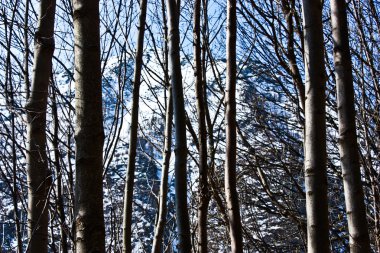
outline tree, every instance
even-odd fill
[[[28,244],[27,252],[39,252],[43,253],[48,251],[48,190],[50,186],[50,182],[46,149],[46,116],[48,92],[49,82],[52,70],[52,60],[54,49],[54,30],[55,10],[56,4],[55,0],[43,0],[40,4],[40,10],[38,26],[35,36],[34,67],[31,94],[25,107],[27,112],[28,125],[27,146],[27,170],[28,192],[28,236],[29,240]]]
[[[179,22],[180,0],[167,0],[166,5],[168,17],[168,24],[169,31],[168,35],[169,57],[169,65],[170,81],[172,89],[175,132],[175,180],[176,210],[176,220],[178,232],[179,242],[178,248],[180,253],[186,253],[191,252],[191,239],[188,210],[187,207],[187,152],[186,129],[186,121],[182,81],[180,54],[180,45]]]
[[[295,5],[294,0],[287,1],[283,0],[281,2],[283,11],[286,19],[287,31],[287,51],[286,55],[289,63],[287,68],[285,68],[291,75],[294,83],[297,89],[299,98],[299,103],[302,110],[305,110],[305,87],[302,81],[301,75],[298,67],[294,49],[295,45],[294,38],[294,28],[293,21],[294,11]]]
[[[80,253],[89,252],[105,252],[105,235],[103,205],[103,184],[102,180],[103,164],[103,144],[104,140],[102,106],[101,67],[100,57],[99,0],[78,0],[73,2],[73,12],[75,43],[75,94],[76,104],[75,104],[77,120],[75,137],[76,143],[76,171],[75,194],[75,244],[76,252]]]
[[[334,56],[335,74],[337,93],[337,104],[339,124],[339,144],[344,186],[346,210],[348,219],[348,224],[350,247],[350,252],[370,252],[370,247],[363,192],[361,180],[359,156],[359,150],[357,142],[355,115],[355,106],[351,58],[349,43],[346,8],[346,1],[338,0],[331,0],[331,9],[332,33],[334,44]]]
[[[171,91],[171,87],[168,87],[166,115],[164,143],[163,158],[162,170],[161,175],[160,190],[158,204],[159,202],[158,211],[158,215],[155,228],[154,240],[153,242],[152,253],[160,253],[164,229],[165,227],[167,211],[167,204],[168,182],[169,166],[170,162],[171,152],[172,127],[173,111],[173,105]]]
[[[141,79],[141,72],[143,61],[144,36],[147,4],[147,0],[142,0],[140,3],[140,9],[139,28],[135,66],[134,70],[133,89],[132,108],[130,132],[130,136],[128,158],[128,163],[126,179],[124,201],[123,226],[123,252],[128,253],[132,251],[131,239],[132,213],[133,189],[135,177],[136,157],[138,122],[139,103]]]
[[[194,58],[195,66],[194,70],[196,97],[197,101],[198,129],[199,151],[199,187],[198,220],[198,252],[203,253],[208,253],[207,236],[207,226],[208,218],[207,220],[209,200],[208,181],[207,182],[208,175],[207,152],[208,152],[207,145],[206,114],[205,116],[205,100],[206,96],[204,87],[203,86],[203,72],[201,54],[201,28],[200,24],[201,10],[201,0],[195,0],[194,5],[194,26],[193,30],[194,50]]]
[[[236,75],[237,71],[236,62],[236,31],[237,27],[236,6],[236,0],[227,0],[227,44],[226,48],[227,52],[226,89],[225,101],[226,137],[226,149],[225,172],[225,188],[230,230],[231,248],[231,252],[236,253],[243,252],[242,228],[238,195],[236,188],[236,109]]]
[[[161,0],[164,31],[164,63],[162,66],[164,73],[164,83],[166,87],[167,91],[167,96],[165,105],[165,121],[164,140],[164,144],[162,158],[163,162],[162,165],[160,185],[159,193],[158,206],[158,213],[156,222],[152,248],[152,253],[160,253],[162,245],[162,240],[166,223],[167,209],[168,182],[172,143],[173,110],[172,88],[169,83],[168,62],[168,40],[167,42],[168,35],[166,23],[165,1]]]
[[[60,243],[62,253],[68,253],[68,249],[66,225],[66,217],[64,203],[63,195],[62,176],[63,173],[60,159],[61,155],[59,148],[59,127],[60,127],[59,123],[57,103],[56,96],[56,87],[52,87],[52,113],[54,123],[52,144],[54,149],[54,165],[56,172],[56,183],[57,181],[56,190],[56,199],[57,211],[59,216],[60,230]]]
[[[177,198],[187,205],[178,217],[178,221],[187,214],[190,231],[186,240],[191,243],[191,251],[221,252],[231,249],[229,207],[225,195],[226,136],[226,0],[174,1],[179,36],[174,73],[170,78],[166,0],[147,1],[146,26],[139,25],[140,1],[99,0],[101,82],[96,68],[91,67],[91,77],[98,80],[84,93],[77,90],[77,98],[74,97],[74,19],[87,18],[93,29],[94,19],[82,8],[73,16],[73,1],[58,1],[54,19],[54,57],[49,79],[49,97],[46,99],[46,195],[42,203],[48,212],[47,250],[53,252],[74,252],[82,233],[102,230],[85,227],[84,230],[75,231],[75,214],[100,212],[101,200],[97,204],[82,204],[90,199],[93,202],[103,188],[104,234],[91,242],[104,240],[104,252],[123,252],[123,210],[127,166],[130,153],[130,130],[138,32],[145,28],[138,119],[132,210],[131,250],[151,252],[154,245],[156,252],[178,252],[179,241],[177,225],[176,226],[174,144],[180,138],[169,139],[168,127],[173,127],[172,134],[178,132],[169,116],[174,117],[174,113],[169,113],[169,89],[180,69],[184,110],[177,114],[181,131],[186,134],[184,167],[176,171],[186,190],[178,191]],[[318,65],[318,73],[324,76],[327,192],[329,230],[322,233],[331,251],[348,252],[359,226],[365,234],[365,219],[368,227],[370,251],[379,251],[380,231],[380,194],[379,194],[379,4],[375,1],[346,1],[351,56],[343,56],[343,46],[336,46],[335,50],[342,57],[334,68],[333,32],[330,25],[331,9],[324,5],[322,13],[323,48],[314,51],[313,57],[310,57],[310,46],[305,51],[304,28],[315,35],[313,24],[305,27],[302,24],[302,0],[236,0],[236,189],[242,226],[243,252],[307,252],[307,229],[306,197],[314,201],[315,212],[327,213],[318,207],[321,202],[306,194],[315,192],[305,188],[304,130],[306,102],[316,92],[309,85],[306,93],[304,55],[308,55],[308,60],[321,56],[318,64],[307,62],[309,70]],[[33,59],[36,56],[32,45],[37,28],[40,1],[2,1],[0,10],[0,246],[2,252],[30,251],[27,220],[29,187],[27,182],[27,126],[28,122],[25,105],[32,92]],[[76,169],[83,171],[83,158],[76,165],[74,133],[83,134],[95,117],[90,116],[101,107],[103,119],[90,128],[93,135],[86,135],[86,150],[96,148],[98,153],[93,161],[101,157],[85,176],[75,177]],[[345,155],[351,150],[343,145],[352,135],[351,131],[339,130],[344,124],[349,130],[349,123],[338,123],[344,111],[352,111],[351,122],[348,117],[342,117],[351,123],[354,117],[359,166],[350,161],[350,168],[358,169],[344,170],[348,158],[355,161],[357,154]],[[351,211],[345,207],[345,183],[355,184],[359,195],[361,179],[365,212],[359,225],[348,226],[347,221],[353,223],[361,206],[356,203],[361,197],[346,200],[351,202]],[[339,88],[339,82],[350,75],[341,70],[344,60],[351,58],[353,99],[344,96],[347,85]],[[95,194],[83,196],[75,202],[74,181],[83,179],[81,185],[91,183],[97,191],[86,190]],[[76,44],[86,55],[94,53],[94,43]],[[104,143],[101,149],[101,138],[94,137],[103,121]],[[92,96],[94,90],[98,90],[101,84],[102,107],[92,102],[100,99],[100,92]],[[77,111],[83,123],[80,130],[75,126]],[[87,105],[76,111],[73,104],[87,101]],[[207,168],[204,162],[204,140],[207,141]],[[321,120],[306,127],[315,131]],[[308,108],[322,108],[320,100]],[[309,18],[317,16],[315,4]],[[312,39],[309,45],[321,44],[318,39]],[[306,81],[317,84],[319,76]],[[318,173],[309,173],[309,180],[315,178]],[[206,135],[201,121],[205,118]],[[346,147],[341,157],[339,147]],[[103,182],[97,171],[102,170]],[[209,197],[204,191],[207,184]],[[79,203],[86,208],[76,208]]]
[[[326,156],[327,158],[326,147],[325,91],[324,47],[323,40],[322,13],[323,3],[318,0],[303,0],[304,29],[304,43],[305,47],[304,52],[306,90],[305,113],[305,160],[304,164],[305,174],[306,202],[307,222],[308,244],[308,252],[330,252],[327,189]]]

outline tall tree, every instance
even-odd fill
[[[75,84],[76,114],[77,118],[75,138],[76,142],[76,171],[75,194],[75,244],[76,252],[80,253],[89,252],[105,252],[105,230],[104,226],[102,177],[103,163],[103,150],[104,136],[102,106],[101,68],[100,53],[100,33],[99,0],[75,0],[73,3],[73,8],[75,55]]]
[[[60,129],[56,95],[57,92],[54,86],[52,89],[52,98],[51,96],[52,104],[51,106],[53,119],[54,124],[53,131],[52,143],[54,151],[54,165],[56,172],[56,202],[57,210],[59,218],[60,230],[60,248],[62,253],[67,253],[68,251],[67,235],[66,226],[66,217],[64,203],[63,191],[62,180],[63,182],[62,175],[63,173],[60,158],[61,160],[61,153],[59,147],[59,127]]]
[[[236,253],[243,252],[242,228],[238,195],[236,187],[236,105],[236,75],[237,71],[236,62],[236,37],[237,30],[236,0],[227,0],[227,44],[226,48],[227,52],[227,63],[226,86],[225,102],[226,134],[226,149],[225,172],[225,188],[230,230],[231,248],[231,252]]]
[[[130,253],[132,250],[131,240],[132,236],[131,232],[132,218],[133,187],[134,185],[135,176],[137,139],[138,123],[139,102],[141,78],[141,72],[143,61],[143,56],[144,38],[146,14],[147,4],[147,0],[141,0],[140,5],[139,29],[137,41],[137,50],[134,70],[133,85],[132,111],[131,116],[130,135],[128,159],[128,163],[124,196],[123,237],[123,252]]]
[[[155,228],[154,240],[153,242],[152,253],[160,253],[164,229],[166,221],[167,209],[168,180],[170,160],[171,155],[172,131],[173,109],[172,97],[171,93],[171,87],[168,87],[167,103],[166,114],[165,133],[164,138],[163,162],[162,167],[160,187],[158,216]]]
[[[152,253],[161,253],[162,241],[166,221],[167,209],[168,178],[169,172],[169,168],[171,155],[172,137],[173,110],[172,89],[169,83],[168,62],[168,40],[167,42],[168,34],[166,20],[165,0],[161,0],[162,6],[163,25],[164,35],[164,61],[163,68],[165,77],[164,82],[167,89],[166,97],[165,109],[166,113],[165,118],[164,147],[163,152],[163,162],[162,166],[160,186],[158,204],[158,214],[156,222],[152,249]]]
[[[194,57],[195,67],[194,71],[195,79],[195,85],[197,105],[198,127],[199,153],[199,185],[198,219],[198,252],[203,253],[208,253],[207,236],[207,217],[209,201],[208,181],[207,179],[208,175],[207,152],[208,152],[207,145],[206,115],[205,112],[205,97],[202,78],[203,76],[203,72],[201,54],[201,28],[200,24],[201,12],[201,0],[195,0],[194,5],[194,26],[193,31]]]
[[[48,92],[49,82],[52,70],[52,59],[54,51],[54,27],[56,0],[42,0],[40,3],[40,9],[38,26],[35,34],[34,67],[31,91],[30,96],[26,105],[28,133],[27,138],[27,170],[28,192],[28,236],[29,240],[27,252],[36,252],[43,253],[48,251],[48,202],[49,174],[47,162],[46,143],[46,116]]]
[[[348,27],[347,22],[346,4],[345,0],[330,0],[331,8],[332,33],[334,44],[334,56],[335,74],[337,93],[337,103],[339,126],[339,145],[342,169],[346,209],[347,214],[349,235],[350,247],[350,252],[354,253],[365,252],[370,252],[370,246],[363,192],[361,180],[359,156],[359,151],[357,141],[355,117],[355,107],[353,82],[351,57],[349,45]]]
[[[168,17],[168,24],[169,32],[168,36],[169,54],[169,70],[173,96],[173,105],[175,129],[175,175],[176,219],[179,241],[178,249],[180,253],[186,253],[191,252],[191,239],[189,219],[187,203],[187,151],[186,128],[186,120],[184,102],[180,56],[180,45],[179,22],[180,0],[166,0],[166,5]]]
[[[305,113],[305,160],[304,164],[305,174],[306,202],[308,245],[308,252],[330,252],[329,239],[328,204],[327,196],[326,151],[326,130],[325,107],[325,73],[322,16],[323,3],[319,0],[303,0],[304,30],[304,55],[306,90]]]

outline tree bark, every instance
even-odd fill
[[[61,154],[59,150],[59,122],[57,105],[56,96],[56,91],[52,88],[52,110],[54,123],[53,136],[52,142],[54,151],[54,164],[56,171],[56,200],[57,210],[59,218],[60,230],[60,252],[64,253],[68,253],[67,234],[66,218],[64,206],[64,201],[62,191],[63,190],[62,183],[62,170],[60,161],[61,157]]]
[[[207,236],[207,217],[209,201],[210,197],[209,196],[208,183],[207,179],[208,175],[207,152],[208,152],[207,145],[207,132],[206,127],[205,104],[205,97],[202,76],[203,78],[201,52],[201,29],[200,25],[201,9],[201,0],[195,0],[194,5],[194,26],[193,30],[194,56],[195,67],[194,71],[195,81],[195,87],[197,104],[198,126],[199,154],[199,181],[198,192],[199,196],[198,209],[198,252],[203,253],[208,253]]]
[[[73,9],[75,53],[75,87],[76,113],[77,117],[75,138],[76,142],[76,171],[75,194],[75,244],[76,252],[80,253],[91,252],[105,252],[105,235],[103,205],[103,184],[102,180],[103,160],[103,150],[104,136],[102,108],[101,64],[100,59],[99,0],[73,0]]]
[[[226,132],[226,150],[225,173],[225,187],[229,221],[231,245],[231,253],[238,253],[243,252],[242,227],[240,214],[239,201],[236,186],[236,104],[236,75],[237,71],[236,62],[236,32],[237,28],[236,7],[236,0],[227,0],[227,44],[226,48],[227,52],[227,63],[226,86],[225,104]]]
[[[331,8],[332,32],[334,44],[334,54],[335,74],[337,90],[337,103],[339,126],[339,145],[341,160],[342,172],[344,187],[345,200],[348,223],[350,250],[351,253],[370,252],[370,245],[364,200],[360,171],[359,152],[357,141],[356,126],[355,119],[354,94],[351,57],[349,43],[347,17],[345,0],[330,0]]]
[[[26,0],[25,3],[24,23],[24,71],[25,90],[26,94],[26,99],[28,100],[30,96],[30,90],[29,71],[29,38],[28,34],[29,18],[29,10],[30,0]]]
[[[182,80],[180,56],[180,45],[179,22],[179,1],[173,0],[166,0],[166,4],[168,16],[169,32],[168,40],[169,48],[169,66],[170,78],[173,95],[173,104],[175,128],[175,175],[176,219],[179,242],[178,249],[180,253],[186,253],[191,252],[191,239],[189,219],[187,204],[187,151],[186,128],[186,121]]]
[[[135,65],[134,69],[133,86],[132,111],[131,116],[130,136],[128,158],[128,163],[124,196],[124,206],[123,229],[123,253],[130,253],[132,249],[131,241],[132,237],[131,229],[132,225],[132,215],[133,193],[133,189],[135,176],[136,158],[137,140],[138,122],[139,102],[141,78],[141,72],[143,61],[143,56],[144,38],[146,14],[147,4],[147,0],[141,0],[140,5],[140,12],[137,43],[137,48]]]
[[[49,82],[52,69],[52,60],[54,49],[54,28],[55,10],[56,4],[55,0],[42,0],[40,3],[40,9],[38,26],[35,35],[34,64],[34,68],[32,80],[31,94],[26,105],[27,117],[27,127],[28,131],[27,140],[27,171],[28,193],[28,239],[29,239],[27,252],[34,252],[43,253],[48,251],[48,217],[47,196],[49,185],[48,170],[46,148],[46,116],[48,92]]]
[[[173,106],[172,97],[172,89],[169,83],[168,62],[168,34],[166,18],[165,4],[165,0],[161,0],[162,7],[164,38],[164,63],[163,67],[165,78],[165,85],[167,88],[166,109],[166,117],[164,139],[163,162],[162,167],[160,187],[160,193],[158,203],[158,215],[155,227],[154,241],[153,242],[152,253],[161,253],[162,241],[166,221],[167,209],[168,176],[171,153],[172,137]]]
[[[305,109],[305,87],[302,82],[302,78],[297,64],[297,59],[295,53],[294,47],[295,43],[294,42],[293,13],[295,5],[294,0],[286,1],[282,0],[282,6],[283,12],[285,16],[287,27],[287,53],[286,55],[288,59],[289,63],[289,69],[294,83],[298,91],[299,103],[303,112]]]
[[[305,112],[305,177],[306,199],[307,224],[308,242],[308,252],[330,252],[329,241],[329,231],[328,210],[327,187],[326,160],[327,159],[326,148],[326,130],[325,107],[325,85],[324,52],[322,24],[322,10],[323,6],[320,0],[303,0],[304,30],[305,50],[304,54],[305,68],[306,91]]]
[[[168,178],[169,168],[171,153],[171,147],[173,111],[173,105],[171,92],[171,88],[169,86],[168,91],[166,115],[165,135],[164,137],[165,139],[163,155],[163,163],[162,167],[160,189],[159,204],[158,217],[156,225],[154,238],[152,250],[152,253],[161,253],[161,247],[164,229],[166,221],[167,207]]]

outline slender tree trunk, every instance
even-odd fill
[[[208,103],[205,98],[204,108],[205,106],[206,127],[207,125],[208,143],[207,147],[208,149],[208,174],[209,190],[210,198],[212,196],[216,203],[220,216],[223,221],[228,233],[230,231],[227,211],[226,210],[224,201],[222,198],[223,191],[217,184],[215,180],[216,177],[215,172],[215,155],[216,153],[214,137],[214,123],[211,117]],[[203,6],[203,27],[204,31],[203,34],[202,60],[203,76],[203,94],[207,95],[207,71],[206,67],[207,53],[209,45],[209,39],[208,16],[208,0],[202,0]],[[212,60],[211,65],[215,63]]]
[[[18,170],[17,161],[16,138],[16,134],[15,117],[14,113],[11,113],[11,121],[12,127],[11,131],[12,139],[12,166],[13,186],[12,199],[14,210],[14,216],[16,232],[17,244],[17,253],[22,253],[23,251],[22,235],[21,232],[20,214],[18,206],[19,197],[20,195],[19,190],[17,184],[17,174]],[[14,96],[12,91],[11,94],[11,104],[14,105]],[[12,90],[13,92],[13,87]]]
[[[168,62],[168,34],[166,18],[165,4],[165,0],[161,0],[162,7],[164,38],[164,64],[165,86],[167,87],[166,110],[166,116],[164,140],[163,160],[161,176],[159,201],[158,211],[158,215],[155,227],[154,241],[153,242],[152,253],[161,253],[162,242],[165,224],[166,223],[167,207],[168,178],[170,159],[171,155],[172,135],[173,108],[172,95],[172,89],[169,83]]]
[[[350,253],[359,253],[370,252],[370,246],[363,191],[362,187],[360,171],[359,152],[357,141],[355,117],[354,94],[351,57],[350,53],[348,32],[346,8],[346,4],[345,0],[330,0],[331,8],[332,30],[334,45],[334,54],[335,74],[337,89],[337,102],[339,125],[339,146],[341,159],[345,198],[349,234],[350,248]]]
[[[63,196],[62,191],[62,170],[60,161],[61,157],[59,150],[59,122],[57,105],[56,98],[56,92],[52,88],[52,110],[54,122],[54,133],[52,142],[54,150],[54,164],[56,171],[56,184],[57,182],[56,189],[57,193],[56,202],[59,219],[60,227],[60,235],[61,253],[68,253],[67,237],[64,204]]]
[[[17,244],[17,253],[22,253],[23,251],[22,236],[21,232],[20,219],[20,214],[18,206],[19,196],[19,192],[17,184],[17,169],[18,171],[17,164],[17,157],[16,146],[15,148],[16,141],[15,126],[14,117],[12,117],[12,152],[13,182],[13,186],[12,199],[14,211],[14,216],[16,232]]]
[[[207,136],[205,112],[205,96],[203,87],[202,74],[201,44],[201,29],[200,25],[201,9],[201,0],[195,0],[194,5],[194,26],[193,30],[194,48],[194,55],[195,67],[194,71],[195,79],[195,85],[197,104],[198,126],[199,154],[199,183],[198,190],[199,194],[198,213],[198,252],[203,253],[208,253],[207,244],[207,218],[209,199],[208,183],[207,178],[208,174],[207,153]]]
[[[326,160],[327,159],[326,148],[325,98],[325,85],[324,52],[322,24],[322,4],[320,0],[303,0],[305,52],[304,51],[306,90],[305,113],[305,176],[306,198],[307,223],[308,243],[308,252],[330,252],[329,241],[329,231],[328,210],[327,187]]]
[[[286,21],[287,27],[287,53],[286,55],[288,59],[289,63],[289,69],[294,83],[297,89],[298,93],[299,103],[303,112],[305,109],[305,87],[302,82],[302,78],[297,64],[297,59],[295,54],[294,45],[294,32],[293,17],[293,13],[295,6],[294,0],[282,0],[282,6]]]
[[[46,114],[48,93],[49,81],[52,69],[52,58],[54,50],[54,26],[55,10],[56,4],[55,0],[42,0],[40,3],[40,9],[38,27],[35,36],[34,63],[34,69],[32,81],[31,93],[26,106],[28,122],[27,149],[27,170],[28,192],[28,237],[29,239],[28,252],[45,253],[48,249],[48,221],[47,194],[49,185],[46,146]]]
[[[73,3],[73,9],[75,53],[75,88],[76,110],[77,119],[75,135],[76,145],[76,171],[75,194],[75,205],[74,210],[75,214],[75,244],[76,252],[80,253],[91,252],[105,252],[105,235],[103,205],[103,184],[102,180],[103,162],[103,150],[104,136],[102,108],[101,64],[100,59],[99,0],[75,0]]]
[[[21,229],[20,222],[20,214],[18,206],[19,196],[19,192],[17,184],[17,174],[18,170],[17,161],[16,136],[15,114],[13,109],[11,111],[11,121],[12,157],[12,175],[13,179],[12,184],[13,184],[12,191],[12,200],[14,209],[13,214],[15,222],[16,233],[17,243],[17,252],[22,253],[23,249]],[[8,50],[6,58],[5,85],[7,91],[8,84],[10,89],[9,92],[5,92],[6,101],[7,105],[11,108],[15,107],[14,94],[14,88],[12,82],[12,70],[10,54],[10,50]],[[13,29],[13,23],[17,6],[17,1],[16,1],[12,16],[9,35],[9,38],[7,38],[7,45],[10,49],[12,39]],[[7,31],[5,34],[7,35]]]
[[[68,122],[67,126],[66,124],[67,129],[67,133],[66,152],[67,174],[67,185],[66,185],[68,193],[68,208],[67,212],[68,216],[68,222],[69,224],[73,222],[74,221],[75,213],[74,207],[75,203],[75,198],[74,194],[75,190],[74,175],[73,164],[72,160],[73,154],[72,142],[73,132],[72,126],[73,126],[72,122]],[[71,106],[68,109],[68,118],[72,118],[74,113]],[[73,229],[69,232],[69,235],[72,240],[75,236]],[[72,90],[70,84],[69,89],[69,96],[70,98],[74,94]],[[71,248],[75,250],[75,243],[74,243]]]
[[[240,214],[239,201],[236,186],[236,107],[236,75],[237,71],[236,62],[236,31],[237,27],[236,8],[236,0],[227,0],[227,64],[226,87],[225,104],[226,110],[225,114],[226,122],[226,150],[225,173],[225,188],[230,230],[231,248],[231,253],[238,253],[243,252],[242,227]]]
[[[169,35],[168,39],[169,45],[169,66],[170,78],[173,95],[173,104],[175,128],[175,184],[176,206],[176,218],[179,242],[178,248],[180,253],[186,253],[191,252],[191,237],[189,219],[187,204],[187,151],[186,128],[186,122],[182,81],[180,54],[179,14],[179,1],[173,0],[166,0],[166,4],[169,24]]]
[[[158,217],[156,225],[154,238],[152,250],[152,253],[161,253],[161,248],[164,229],[166,221],[167,207],[168,178],[169,168],[171,153],[171,147],[173,111],[173,107],[171,91],[171,86],[168,89],[167,107],[166,112],[165,139],[163,155],[163,163],[162,167],[160,188]]]
[[[141,70],[143,62],[143,56],[144,38],[146,14],[147,4],[147,0],[141,0],[140,5],[139,29],[138,36],[136,59],[135,64],[134,73],[132,107],[129,148],[128,159],[128,163],[124,196],[124,206],[123,229],[123,253],[130,253],[132,250],[131,240],[132,236],[131,230],[132,224],[132,212],[133,194],[133,190],[135,175],[134,177],[135,170],[137,141],[138,121],[139,103],[141,76]]]
[[[26,0],[25,4],[24,23],[24,71],[25,90],[26,94],[26,99],[29,99],[30,95],[30,90],[29,71],[29,38],[28,34],[29,18],[29,10],[30,0]]]
[[[29,18],[29,10],[30,0],[26,0],[25,4],[24,23],[24,63],[23,61],[24,67],[24,77],[26,97],[26,100],[29,100],[30,96],[30,89],[31,87],[29,77],[29,38],[28,34]],[[16,229],[18,245],[18,253],[22,253],[22,237],[20,227],[20,222],[18,210],[17,206],[18,200],[18,189],[16,183],[16,169],[14,166],[14,191],[16,195],[14,197],[15,221],[16,219]]]

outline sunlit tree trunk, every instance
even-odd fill
[[[132,247],[131,243],[132,235],[131,231],[132,225],[132,213],[133,193],[133,189],[135,176],[136,158],[137,140],[138,124],[139,102],[141,78],[141,72],[143,61],[143,56],[144,38],[146,14],[147,4],[147,0],[141,0],[140,5],[139,29],[137,41],[137,48],[134,72],[133,83],[132,111],[131,116],[130,137],[129,144],[128,163],[124,196],[123,237],[123,252],[128,253],[132,252]]]
[[[52,58],[54,50],[54,28],[55,10],[56,4],[55,0],[42,0],[40,3],[40,9],[38,26],[35,35],[34,64],[31,92],[26,106],[28,122],[27,149],[27,170],[28,192],[28,252],[45,253],[48,249],[48,203],[47,196],[49,184],[46,148],[46,115],[48,92],[49,82],[52,69]]]
[[[308,246],[308,253],[317,252],[330,252],[329,237],[328,207],[327,192],[327,185],[326,162],[327,157],[326,150],[325,95],[325,79],[323,33],[322,28],[322,10],[323,6],[321,0],[303,0],[304,29],[305,49],[304,53],[306,90],[305,113],[305,177],[306,199]]]
[[[161,248],[164,229],[166,221],[167,207],[168,178],[171,153],[172,124],[173,116],[173,107],[171,91],[171,86],[168,89],[167,105],[166,112],[165,135],[164,137],[165,139],[163,154],[163,162],[162,167],[160,189],[159,202],[159,206],[157,222],[155,228],[155,232],[152,250],[152,253],[161,253]]]
[[[166,20],[165,0],[161,0],[162,6],[163,24],[164,36],[164,65],[165,85],[167,88],[166,110],[165,125],[164,141],[163,160],[161,176],[160,189],[158,203],[158,214],[155,226],[155,230],[153,245],[152,249],[152,253],[161,253],[162,242],[166,220],[167,210],[168,177],[171,153],[172,137],[173,110],[172,93],[172,89],[169,83],[168,62],[168,40],[167,42],[168,34]]]
[[[80,253],[95,252],[105,252],[105,235],[103,205],[103,185],[102,181],[103,159],[103,150],[104,136],[102,108],[101,64],[100,59],[99,0],[73,0],[73,8],[75,55],[75,87],[76,113],[77,119],[75,132],[76,148],[76,171],[75,194],[75,236],[74,234],[76,252]]]
[[[168,41],[169,43],[169,70],[173,96],[173,105],[175,129],[175,185],[176,207],[176,219],[179,243],[178,247],[179,253],[186,253],[191,252],[191,238],[189,220],[187,201],[187,151],[186,128],[186,122],[183,91],[182,80],[180,54],[179,14],[180,5],[178,0],[166,0],[166,4],[168,17],[169,31]]]
[[[236,8],[236,0],[227,0],[227,44],[226,48],[227,52],[227,63],[226,86],[225,104],[226,110],[225,114],[226,124],[226,149],[225,172],[225,188],[230,230],[231,248],[231,253],[238,253],[243,252],[242,227],[240,214],[239,201],[236,186],[236,107],[236,77],[237,73],[236,60],[236,31],[237,27]]]
[[[345,0],[330,0],[331,8],[332,32],[334,44],[334,54],[335,74],[337,90],[337,102],[339,125],[339,146],[341,159],[344,188],[345,200],[348,224],[350,247],[350,252],[354,253],[365,252],[370,252],[370,245],[362,185],[361,181],[359,157],[359,151],[357,141],[355,117],[354,94],[351,59],[349,43],[346,8],[346,4]]]

